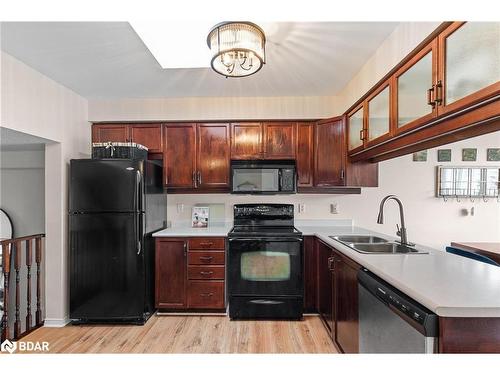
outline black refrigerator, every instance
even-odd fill
[[[152,233],[165,227],[166,219],[166,196],[163,191],[162,170],[161,164],[154,161],[125,159],[74,159],[70,161],[69,212],[70,319],[75,323],[118,322],[144,324],[154,311],[154,241]]]

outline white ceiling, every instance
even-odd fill
[[[333,95],[339,92],[360,69],[366,61],[399,23],[379,22],[293,22],[260,24],[265,28],[267,39],[267,63],[260,72],[250,77],[226,79],[208,68],[172,69],[162,69],[128,22],[3,22],[1,26],[1,49],[49,77],[87,98],[141,98],[207,96],[295,96]],[[189,53],[189,47],[182,51],[172,51],[172,53]],[[180,29],[176,36],[183,36]]]

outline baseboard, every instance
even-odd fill
[[[67,317],[66,317],[62,319],[45,319],[44,323],[44,327],[57,328],[63,327],[70,323],[70,319]]]

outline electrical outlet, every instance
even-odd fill
[[[301,213],[305,213],[306,207],[306,205],[304,204],[299,204],[298,207],[298,212]]]
[[[179,203],[178,205],[177,203],[177,212],[179,213],[183,213],[184,211],[184,204]]]
[[[331,203],[330,206],[330,210],[331,214],[336,214],[340,213],[338,211],[338,203]]]

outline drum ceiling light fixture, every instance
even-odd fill
[[[210,31],[207,38],[207,43],[212,53],[211,65],[214,71],[226,77],[243,77],[251,75],[259,71],[265,63],[265,35],[262,29],[254,23],[248,22],[224,22],[214,26]]]

